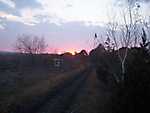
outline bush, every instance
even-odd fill
[[[132,53],[133,55],[133,60],[129,62],[128,61],[126,77],[124,83],[120,84],[117,90],[114,92],[112,102],[112,112],[115,113],[148,113],[150,112],[149,107],[150,93],[150,58],[147,52],[148,51],[146,51],[142,49],[135,49],[137,50]]]

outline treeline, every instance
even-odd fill
[[[34,53],[0,53],[0,72],[11,71],[17,72],[20,71],[26,71],[26,69],[42,69],[50,71],[61,71],[59,70],[67,71],[69,69],[79,68],[81,66],[85,66],[87,62],[88,58],[88,55],[85,50],[82,50],[82,51],[73,55],[72,54],[67,52],[62,54],[56,54],[38,53],[40,54]],[[58,63],[54,60],[58,60],[60,64],[60,66],[59,67],[55,67],[55,64]]]
[[[125,6],[122,11],[124,13],[118,17],[113,17],[106,28],[106,35],[99,37],[97,33],[95,33],[94,42],[95,44],[100,43],[97,47],[90,52],[90,59],[92,66],[96,69],[97,75],[100,81],[106,84],[111,90],[112,95],[112,99],[109,104],[111,108],[110,113],[150,113],[149,107],[150,93],[150,20],[148,15],[143,15],[141,12],[141,7],[140,2],[136,2],[132,4],[130,0],[129,0]],[[104,42],[102,42],[102,37],[106,37]]]
[[[139,47],[128,48],[128,54],[125,65],[126,68],[123,81],[121,78],[122,74],[121,69],[121,64],[118,57],[118,51],[123,54],[125,52],[126,48],[121,48],[117,50],[108,51],[101,43],[98,47],[90,52],[90,60],[97,73],[97,77],[99,78],[100,82],[102,82],[108,87],[109,87],[112,93],[112,99],[110,103],[109,102],[110,108],[111,106],[110,112],[115,113],[137,113],[142,112],[149,113],[145,111],[150,111],[149,108],[149,104],[148,104],[150,96],[150,50],[144,47],[143,46]]]

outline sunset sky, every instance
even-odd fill
[[[126,0],[0,0],[0,51],[13,51],[13,46],[17,36],[23,34],[28,34],[40,36],[44,36],[46,41],[49,46],[46,52],[54,52],[75,51],[79,51],[82,49],[90,50],[93,46],[93,42],[92,42],[95,32],[100,35],[104,35],[105,26],[111,19],[112,15],[119,14],[120,9],[126,6]],[[141,5],[141,11],[146,15],[150,15],[150,0],[132,0],[133,3],[139,1]]]

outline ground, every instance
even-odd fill
[[[96,73],[94,69],[89,67],[85,67],[87,68],[83,68],[71,70],[64,72],[59,73],[59,72],[56,73],[48,71],[40,72],[40,69],[35,71],[36,70],[32,71],[32,74],[27,75],[24,79],[17,77],[17,79],[14,84],[5,85],[4,83],[0,86],[2,90],[0,92],[0,113],[107,113],[109,110],[107,104],[109,101],[111,92],[109,91],[104,83],[98,79]],[[1,72],[1,74],[5,74],[5,75],[9,76],[9,81],[10,83],[10,78],[11,76],[15,76],[15,72]],[[11,82],[15,82],[13,80],[13,78]],[[7,78],[4,79],[7,80]],[[36,80],[35,78],[36,75]]]

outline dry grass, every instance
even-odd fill
[[[71,107],[71,111],[74,113],[106,113],[106,109],[105,109],[107,105],[106,105],[109,99],[110,95],[111,94],[107,91],[105,89],[104,85],[98,80],[95,72],[93,71],[90,75],[86,83],[81,92],[77,97],[75,104]]]
[[[33,100],[33,98],[35,98],[46,94],[51,90],[57,86],[59,86],[65,82],[67,80],[76,75],[75,73],[77,73],[82,69],[77,69],[79,70],[73,70],[68,72],[62,73],[51,73],[47,71],[46,73],[44,72],[42,73],[41,71],[40,73],[37,71],[31,73],[30,76],[34,76],[35,77],[30,77],[30,79],[26,79],[18,81],[16,84],[15,89],[12,89],[12,87],[9,87],[9,89],[5,89],[0,91],[0,96],[1,94],[0,101],[0,112],[8,112],[7,110],[13,105],[25,104]],[[43,74],[47,74],[46,76]],[[37,75],[37,79],[36,77]],[[42,77],[43,76],[45,77]]]

